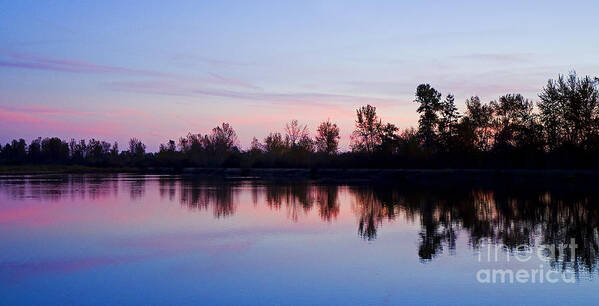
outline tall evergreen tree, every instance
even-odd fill
[[[445,150],[452,150],[453,140],[457,133],[457,127],[460,116],[457,108],[455,104],[455,99],[452,94],[448,94],[445,99],[441,102],[440,109],[441,109],[438,127],[442,144],[445,148]]]
[[[420,115],[418,132],[425,149],[429,150],[433,150],[437,142],[437,136],[436,132],[439,121],[437,112],[441,109],[441,105],[440,101],[441,97],[441,93],[440,93],[428,84],[422,84],[417,87],[415,102],[420,103],[417,111]]]

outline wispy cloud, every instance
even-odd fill
[[[137,109],[125,108],[116,108],[108,111],[104,113],[104,116],[111,118],[133,118],[131,117],[140,118],[149,118],[149,114],[145,111]]]
[[[352,103],[357,102],[361,103],[364,102],[393,103],[397,101],[393,99],[389,99],[357,96],[338,94],[307,92],[281,93],[271,92],[247,92],[227,90],[204,89],[192,91],[197,94],[210,96],[225,97],[245,100],[260,101],[275,103],[299,103],[322,104],[335,104],[351,102]]]
[[[406,81],[353,81],[347,82],[343,85],[347,85],[350,89],[354,91],[367,92],[387,95],[394,96],[398,96],[413,95],[415,91],[416,85],[414,81],[410,81],[404,80]]]
[[[158,81],[117,81],[107,82],[102,85],[112,90],[118,91],[131,92],[143,94],[161,95],[170,96],[190,96],[194,95],[190,91],[185,89],[180,82]]]
[[[473,53],[470,54],[451,56],[452,59],[465,60],[481,61],[499,63],[517,63],[530,62],[534,60],[536,54],[530,53]]]
[[[52,71],[82,74],[105,74],[131,76],[160,78],[159,80],[136,82],[130,82],[129,87],[133,89],[136,88],[140,91],[146,91],[151,88],[167,87],[165,79],[170,80],[176,79],[180,82],[188,82],[210,84],[214,86],[235,87],[257,90],[260,88],[243,80],[211,72],[205,72],[203,76],[189,76],[150,70],[100,64],[84,61],[46,57],[40,57],[17,53],[11,53],[3,59],[0,56],[0,67],[18,68],[25,69],[47,71]],[[181,95],[181,93],[176,94],[172,92],[163,92],[160,94]]]
[[[89,62],[72,60],[43,57],[39,57],[22,54],[10,54],[6,60],[0,60],[0,67],[7,67],[28,69],[54,71],[76,73],[99,74],[119,74],[158,77],[173,76],[169,74],[155,71],[141,69],[137,69],[118,66],[102,65]]]
[[[244,81],[238,79],[225,77],[215,73],[210,73],[210,76],[215,80],[223,84],[228,85],[233,85],[233,86],[249,88],[254,89],[260,89],[260,88]]]
[[[278,92],[256,91],[244,91],[216,88],[199,88],[187,87],[183,84],[170,82],[138,82],[121,81],[106,83],[106,86],[114,90],[135,92],[139,93],[165,95],[194,96],[209,96],[268,103],[274,104],[289,103],[298,103],[302,105],[308,104],[312,105],[317,104],[325,105],[334,104],[361,103],[378,103],[383,104],[396,103],[398,100],[376,97],[371,97],[351,95],[313,92],[290,92],[284,93]]]
[[[194,54],[185,54],[181,53],[175,55],[171,57],[171,61],[172,61],[178,64],[187,65],[195,65],[199,63],[206,64],[213,66],[225,67],[242,67],[256,65],[250,62],[246,62],[231,60],[226,60],[215,58],[208,57],[198,56]]]
[[[96,114],[96,112],[86,111],[82,111],[69,109],[65,109],[43,106],[21,106],[15,107],[10,106],[6,107],[0,107],[6,110],[21,112],[40,114],[47,115],[91,115]]]
[[[26,112],[15,111],[0,109],[0,125],[5,124],[13,124],[17,123],[26,124],[49,123],[46,120],[30,114]]]

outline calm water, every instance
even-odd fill
[[[599,247],[599,195],[595,193],[516,189],[427,188],[321,185],[304,182],[278,183],[255,181],[231,181],[209,182],[173,176],[92,175],[59,176],[6,176],[0,178],[0,303],[5,305],[28,304],[324,304],[535,304],[596,303],[599,297],[597,262]],[[566,247],[552,253],[550,245],[569,244],[577,243],[574,254]],[[529,274],[526,283],[510,277],[508,272]],[[505,271],[503,284],[499,273],[492,279],[493,270]]]

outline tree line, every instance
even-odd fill
[[[572,72],[549,80],[539,95],[536,103],[517,93],[503,95],[498,99],[485,103],[477,96],[467,98],[464,112],[458,111],[453,94],[444,95],[429,84],[420,84],[416,89],[414,102],[418,104],[418,127],[400,130],[395,124],[382,121],[373,105],[365,105],[356,110],[355,128],[350,137],[350,152],[339,152],[340,128],[330,119],[320,123],[313,137],[306,125],[294,120],[286,124],[283,133],[272,132],[261,140],[254,137],[249,148],[244,150],[240,147],[236,132],[230,124],[224,122],[206,134],[189,134],[161,145],[158,152],[146,152],[146,146],[136,138],[131,139],[126,150],[119,151],[118,144],[94,139],[66,141],[56,137],[35,139],[28,144],[22,138],[0,146],[0,163],[9,165],[30,164],[72,164],[98,166],[175,167],[254,167],[417,168],[599,168],[596,156],[599,151],[599,79],[588,76],[580,77]]]

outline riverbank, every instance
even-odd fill
[[[0,166],[0,175],[43,174],[131,173],[150,174],[179,174],[187,177],[213,179],[254,179],[277,180],[312,180],[327,183],[349,183],[374,182],[378,184],[390,183],[394,184],[401,183],[424,186],[454,186],[458,184],[489,186],[500,184],[517,185],[559,186],[594,187],[599,181],[599,171],[593,170],[540,170],[518,169],[354,169],[316,169],[294,168],[185,168],[181,169],[165,168],[140,168],[128,167],[106,168],[68,165],[64,166]]]
[[[143,169],[132,167],[95,167],[76,165],[21,165],[17,166],[0,166],[0,175],[15,174],[66,174],[75,173],[79,174],[90,173],[106,173],[143,172]]]
[[[402,183],[411,185],[428,186],[453,186],[457,184],[487,186],[491,186],[500,184],[507,185],[567,186],[594,187],[599,181],[599,171],[591,170],[558,170],[496,169],[278,169],[256,168],[247,169],[233,168],[212,169],[202,168],[184,168],[182,174],[203,177],[252,178],[276,180],[281,179],[291,180],[296,179],[310,179],[322,182],[340,183],[363,182],[375,182],[379,184],[389,183],[394,184]]]

